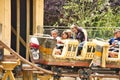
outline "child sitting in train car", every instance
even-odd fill
[[[57,29],[53,29],[51,32],[51,37],[52,39],[56,39],[57,41],[62,39],[58,36],[58,30]]]
[[[71,39],[76,39],[74,38],[73,38],[73,34],[71,30],[72,29],[68,29],[64,31],[68,33],[68,38]]]
[[[55,53],[60,55],[61,53],[65,42],[68,38],[69,37],[67,32],[66,31],[62,31],[64,32],[61,34],[61,40],[58,40],[57,43]]]

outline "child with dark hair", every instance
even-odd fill
[[[66,31],[63,31],[62,35],[61,33],[61,40],[59,40],[57,41],[56,50],[56,54],[61,54],[64,44],[66,40],[67,38],[68,40],[68,36],[69,37],[67,32]]]
[[[64,30],[68,33],[68,38],[70,39],[74,39],[72,35],[73,35],[72,31],[70,29],[66,29],[68,30]]]

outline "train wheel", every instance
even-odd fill
[[[61,72],[62,69],[55,66],[54,66],[51,68],[53,72],[57,72],[57,75],[53,75],[53,80],[60,80],[60,76]]]
[[[90,75],[92,74],[92,70],[88,68],[82,68],[84,69],[79,69],[78,72],[79,76],[81,80],[90,80]]]

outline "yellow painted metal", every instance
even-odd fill
[[[68,58],[72,59],[76,59],[76,56],[78,48],[78,44],[79,44],[78,40],[72,40],[68,39],[68,41],[67,39],[63,46],[62,53],[60,55],[56,54],[56,49],[54,49],[52,54],[54,58],[59,58],[64,59]]]
[[[109,45],[105,45],[104,47],[103,45],[103,49],[102,58],[102,62],[101,66],[104,67],[106,67],[106,55],[108,52]]]
[[[51,56],[52,50],[51,48],[45,48],[44,46],[40,46],[39,48],[42,53],[46,54],[50,54]]]
[[[85,44],[83,46],[82,53],[81,51],[81,56],[85,58],[83,59],[93,59],[95,53],[94,48],[95,50],[96,44],[93,42],[85,42]],[[88,50],[89,50],[89,51],[88,52]]]

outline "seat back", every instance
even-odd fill
[[[114,49],[110,51],[110,47],[109,46],[108,51],[106,55],[107,55],[106,58],[107,61],[120,61],[120,43],[117,48],[113,47],[112,49]],[[113,54],[115,55],[111,57],[111,56],[108,55]]]
[[[67,41],[64,48],[63,49],[63,54],[65,54],[65,58],[71,58],[75,59],[76,57],[77,52],[79,43],[78,40],[69,40],[71,41]],[[65,51],[65,52],[64,53],[64,51]]]
[[[93,42],[96,43],[96,48],[94,57],[92,62],[96,65],[98,66],[105,67],[106,65],[106,59],[107,55],[106,55],[108,52],[109,43],[105,41],[98,40],[94,39]]]
[[[94,42],[87,42],[87,51],[85,57],[85,59],[93,59],[95,53],[95,49],[96,45]],[[84,53],[83,52],[83,54],[84,54]]]
[[[77,59],[93,59],[95,51],[95,46],[97,45],[93,42],[85,42],[82,49],[81,54],[77,56]]]
[[[76,54],[78,49],[78,44],[79,44],[78,40],[75,40],[70,39],[66,40],[66,42],[64,44],[61,55],[56,54],[58,55],[55,54],[55,49],[53,52],[53,56],[56,58],[60,58],[65,59],[70,58],[75,59],[76,58]]]

